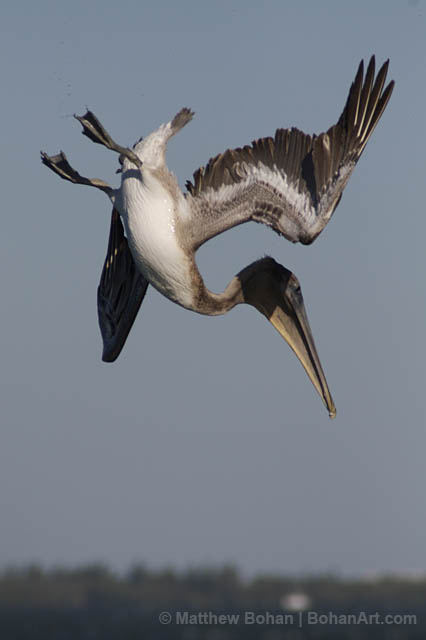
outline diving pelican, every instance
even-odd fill
[[[260,259],[240,271],[230,282],[221,295],[208,290],[196,265],[195,252],[206,241],[230,228],[251,220],[264,223],[292,242],[312,243],[331,218],[354,167],[388,103],[394,83],[384,86],[389,61],[385,62],[375,78],[375,56],[370,60],[365,76],[362,60],[350,89],[344,109],[337,123],[321,135],[308,135],[295,128],[277,130],[274,137],[261,138],[242,148],[227,150],[196,171],[184,196],[176,179],[164,162],[167,142],[193,118],[193,112],[187,108],[181,109],[174,118],[134,145],[132,149],[118,145],[91,111],[77,117],[83,128],[83,134],[119,154],[121,178],[121,187],[115,190],[102,180],[83,177],[72,168],[63,152],[51,157],[42,152],[42,161],[61,177],[74,183],[91,186],[104,191],[113,203],[109,243],[98,292],[98,314],[103,343],[103,361],[112,362],[118,357],[133,323],[149,284],[175,303],[201,314],[216,315],[225,313],[241,302],[252,305],[268,319],[295,352],[332,417],[336,411],[316,349],[305,310],[300,285],[295,275],[270,257]]]

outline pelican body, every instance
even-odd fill
[[[175,303],[201,314],[216,315],[225,313],[238,304],[247,303],[258,309],[274,326],[295,352],[332,417],[336,412],[315,346],[305,309],[300,285],[295,275],[269,257],[258,260],[241,271],[232,279],[222,294],[212,293],[205,285],[195,260],[195,253],[204,242],[232,227],[251,220],[265,224],[292,242],[309,244],[315,240],[331,218],[353,169],[389,101],[394,82],[384,86],[388,65],[387,60],[375,78],[375,60],[372,56],[364,78],[363,61],[359,66],[343,111],[336,125],[320,135],[307,135],[295,128],[277,130],[274,138],[261,138],[242,148],[228,150],[212,159],[194,173],[194,183],[187,182],[187,193],[183,194],[174,175],[166,166],[165,154],[168,141],[191,120],[194,113],[185,107],[169,122],[135,144],[132,149],[118,145],[91,111],[76,117],[83,126],[83,133],[92,140],[120,154],[121,186],[115,190],[102,180],[85,178],[74,170],[63,153],[53,156],[42,153],[42,161],[61,177],[75,183],[96,187],[107,194],[113,205],[109,243],[98,292],[98,314],[104,344],[103,361],[113,361],[118,357],[142,302],[149,284]]]
[[[199,311],[196,307],[193,282],[195,260],[185,239],[184,220],[190,220],[190,208],[178,185],[176,178],[165,166],[164,154],[167,141],[173,134],[173,129],[170,123],[159,129],[134,147],[134,152],[141,159],[143,170],[135,171],[134,166],[128,158],[123,158],[121,187],[114,195],[114,205],[120,214],[123,222],[131,253],[138,269],[157,290],[170,299],[188,309]]]

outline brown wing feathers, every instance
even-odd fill
[[[257,139],[250,145],[226,151],[209,160],[207,166],[199,168],[193,175],[194,183],[187,181],[186,186],[190,194],[195,197],[209,188],[215,190],[224,185],[236,184],[245,178],[244,162],[248,165],[256,165],[260,163],[272,170],[277,168],[289,176],[299,176],[301,164],[311,146],[313,138],[293,127],[292,129],[277,129],[274,139],[270,137]]]
[[[336,125],[332,126],[326,133],[310,136],[295,128],[277,130],[274,137],[261,138],[244,147],[225,151],[209,161],[206,167],[202,167],[194,173],[194,184],[189,181],[185,184],[190,194],[195,197],[208,188],[215,190],[221,186],[238,183],[245,177],[244,163],[254,166],[260,163],[272,170],[279,170],[301,193],[306,192],[311,196],[314,209],[330,183],[344,165],[355,165],[380,118],[388,102],[394,85],[392,80],[383,92],[389,60],[383,64],[373,85],[375,70],[375,57],[371,57],[364,80],[364,66],[361,60],[354,82],[351,86],[345,107]]]

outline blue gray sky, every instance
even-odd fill
[[[3,180],[0,287],[2,292],[0,394],[1,405],[0,458],[0,567],[34,561],[51,565],[102,561],[121,571],[138,560],[153,567],[235,563],[246,573],[336,571],[346,575],[425,568],[425,287],[425,213],[426,2],[255,1],[47,2],[8,3],[0,10],[2,99],[0,172]],[[337,407],[337,418],[332,422],[294,354],[261,315],[243,306],[220,318],[205,318],[183,310],[150,288],[122,355],[114,365],[102,363],[96,308],[96,290],[106,250],[111,205],[101,193],[61,181],[39,163],[40,148],[51,154],[63,149],[79,172],[118,184],[116,155],[84,138],[72,115],[92,108],[116,140],[128,146],[188,105],[197,116],[169,145],[168,163],[182,185],[210,156],[292,125],[310,133],[323,131],[338,119],[360,59],[375,53],[379,65],[387,58],[396,87],[389,105],[353,175],[331,223],[312,247],[294,246],[258,224],[241,226],[206,244],[197,256],[208,287],[219,292],[240,268],[267,253],[297,274],[323,366]]]

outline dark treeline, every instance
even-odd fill
[[[295,640],[315,638],[426,638],[426,579],[410,580],[395,576],[386,576],[373,580],[348,580],[332,575],[293,577],[266,575],[245,580],[234,567],[189,569],[181,572],[170,569],[155,571],[137,564],[124,574],[115,573],[103,565],[95,564],[74,568],[60,568],[44,569],[37,565],[4,569],[0,574],[0,639],[17,640],[32,639],[129,638],[184,639],[209,638],[218,640],[232,638],[275,640],[287,635]],[[416,616],[416,624],[320,624],[299,626],[297,614],[293,612],[284,625],[270,620],[260,624],[218,623],[215,617],[224,614],[239,614],[249,611],[261,616],[268,612],[276,616],[286,613],[286,595],[303,592],[308,599],[306,608],[319,614],[330,612],[338,615],[378,613],[382,616],[412,614]],[[176,625],[176,614],[180,610],[196,616],[203,612],[211,612],[208,617],[194,624],[195,617]],[[158,614],[163,611],[171,612],[171,624],[160,624]],[[294,624],[288,621],[294,614]]]
[[[339,608],[354,602],[391,611],[426,605],[426,579],[406,579],[400,576],[384,576],[373,579],[348,580],[334,575],[291,577],[275,575],[261,575],[245,581],[235,567],[227,566],[220,568],[194,568],[179,572],[172,569],[153,571],[142,565],[135,565],[126,574],[116,574],[103,564],[94,564],[73,568],[59,568],[44,569],[37,565],[7,568],[0,572],[0,607],[26,606],[50,608],[68,606],[80,608],[99,602],[136,604],[147,610],[155,610],[160,606],[203,608],[240,607],[279,607],[284,596],[289,593],[302,592],[309,596],[312,606],[323,608],[333,604]]]

